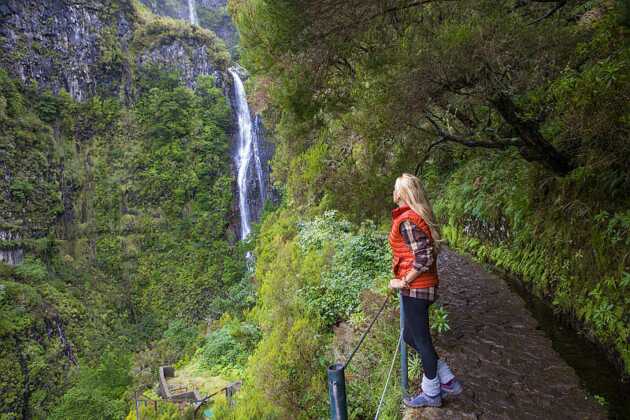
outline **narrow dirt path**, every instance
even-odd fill
[[[537,326],[536,320],[530,315],[522,299],[509,289],[508,285],[494,274],[489,273],[469,258],[446,250],[440,257],[440,301],[449,312],[451,330],[434,340],[440,357],[445,358],[454,372],[464,384],[464,392],[458,396],[445,399],[442,408],[405,409],[403,419],[606,419],[605,411],[580,387],[577,375],[552,348],[551,342]]]

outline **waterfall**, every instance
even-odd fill
[[[267,163],[262,154],[264,138],[263,128],[261,119],[257,114],[252,118],[247,101],[246,93],[238,72],[233,69],[228,69],[234,80],[234,88],[235,106],[238,119],[238,141],[234,158],[237,171],[237,178],[241,227],[241,239],[246,238],[251,231],[251,224],[260,214],[266,198],[267,188],[266,176],[268,172],[263,165]],[[258,194],[254,194],[257,188]]]
[[[250,211],[247,198],[248,186],[247,178],[249,166],[252,156],[252,144],[253,138],[251,117],[243,84],[237,72],[232,69],[228,69],[234,80],[234,89],[238,119],[239,132],[237,150],[235,157],[237,171],[237,179],[239,199],[239,205],[241,220],[241,239],[247,238],[251,230],[250,223]]]
[[[189,21],[191,25],[198,25],[198,20],[196,11],[195,0],[188,0]]]

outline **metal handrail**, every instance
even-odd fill
[[[329,366],[327,370],[329,398],[330,402],[330,416],[332,420],[347,420],[348,416],[347,411],[347,403],[345,381],[345,369],[348,365],[362,344],[365,338],[372,328],[376,321],[383,311],[389,299],[389,294],[388,294],[376,315],[372,320],[348,358],[344,364],[336,363]],[[396,351],[400,350],[401,356],[401,387],[404,395],[406,395],[408,388],[408,375],[407,352],[406,345],[403,339],[404,320],[403,301],[401,292],[399,292],[400,310],[400,334],[397,346]],[[389,380],[393,366],[393,360],[386,384],[381,397],[375,419],[379,417],[380,409]]]

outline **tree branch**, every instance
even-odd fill
[[[537,23],[551,16],[567,4],[567,0],[563,0],[558,2],[557,2],[556,6],[550,9],[549,11],[539,18],[529,23],[528,25],[532,25]]]
[[[450,133],[444,130],[434,119],[437,116],[426,114],[425,118],[431,123],[438,135],[438,139],[429,145],[422,160],[417,164],[414,172],[416,176],[430,155],[432,149],[439,145],[449,142],[472,148],[483,148],[499,150],[505,150],[510,147],[522,146],[522,142],[520,138],[500,138],[495,141],[485,140],[475,140],[476,133],[472,132],[467,135],[462,135]],[[414,127],[423,131],[427,132],[427,130],[411,125]]]
[[[574,168],[573,167],[568,157],[557,150],[540,132],[538,122],[531,120],[527,120],[520,116],[521,112],[510,96],[506,93],[501,93],[488,100],[505,121],[508,124],[515,130],[522,142],[521,154],[528,160],[538,161],[557,174],[564,175]]]

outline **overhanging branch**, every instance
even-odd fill
[[[429,145],[422,159],[416,166],[414,173],[417,175],[419,171],[429,157],[432,150],[439,145],[447,143],[453,143],[472,148],[482,148],[498,150],[505,150],[511,147],[521,146],[522,142],[520,138],[499,138],[495,140],[477,140],[478,133],[472,132],[467,135],[455,134],[449,132],[443,129],[435,120],[435,116],[428,114],[424,117],[430,122],[438,136],[437,140]],[[415,126],[414,127],[426,132],[429,131]]]

